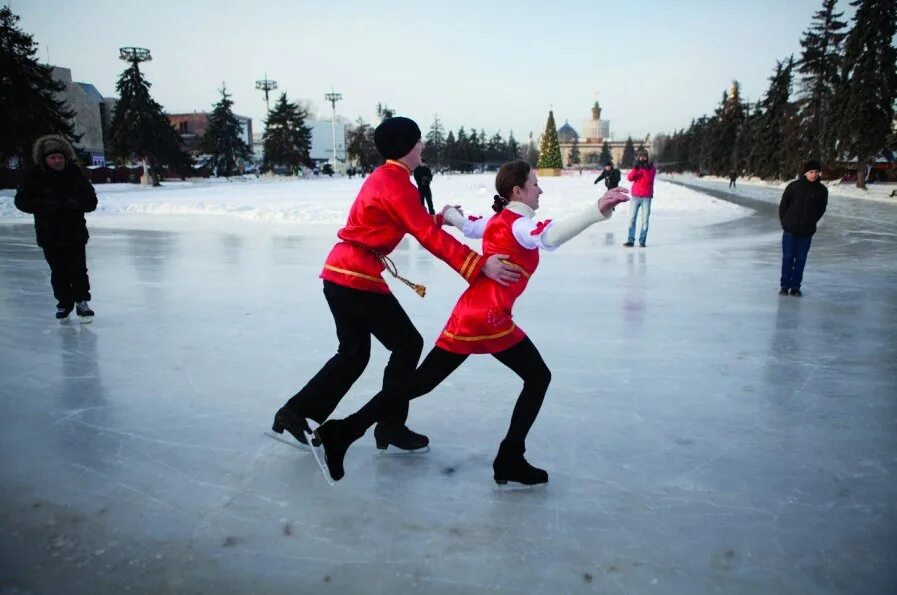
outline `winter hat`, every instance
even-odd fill
[[[820,161],[813,159],[809,159],[803,166],[801,173],[805,173],[812,170],[816,170],[821,171],[822,167]]]
[[[46,157],[55,153],[60,153],[64,155],[68,161],[74,161],[75,157],[74,150],[71,145],[64,137],[57,135],[47,135],[38,139],[35,143],[32,150],[32,157],[36,165],[43,166]]]
[[[398,159],[407,155],[421,138],[421,132],[418,126],[413,120],[403,117],[393,117],[385,120],[375,129],[374,142],[377,149],[385,159]]]

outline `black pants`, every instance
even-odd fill
[[[527,435],[539,412],[551,379],[551,373],[534,344],[527,338],[505,351],[492,354],[498,360],[513,371],[523,380],[524,384],[514,408],[505,441],[511,445],[523,447]],[[389,418],[407,410],[409,401],[432,391],[466,360],[468,355],[449,352],[435,346],[411,378],[405,399],[397,399],[395,395],[382,391],[357,412],[345,419],[357,433],[361,434],[380,419]]]
[[[68,246],[52,247],[43,247],[44,254],[51,271],[51,283],[58,307],[72,308],[75,302],[91,299],[88,273],[86,263],[86,244],[77,244]]]
[[[422,206],[426,206],[430,214],[435,214],[432,198],[432,192],[429,186],[419,186],[419,192]]]
[[[339,343],[338,351],[306,385],[288,401],[286,407],[300,415],[322,423],[331,415],[340,401],[363,372],[369,360],[372,334],[391,354],[383,376],[382,394],[398,398],[407,393],[407,384],[417,365],[423,348],[423,339],[394,295],[357,290],[326,281],[323,291],[333,316]],[[382,422],[404,424],[408,413],[407,399],[403,405],[392,409]]]

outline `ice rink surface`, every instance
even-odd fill
[[[366,435],[348,455],[346,479],[329,487],[308,452],[267,438],[274,412],[335,352],[336,338],[317,275],[360,180],[300,181],[343,203],[311,200],[292,217],[238,216],[267,185],[248,183],[226,193],[247,196],[210,214],[124,206],[89,216],[88,260],[97,316],[90,326],[54,321],[48,271],[27,218],[13,217],[8,192],[0,228],[0,439],[0,593],[454,593],[886,594],[897,585],[897,207],[852,199],[834,199],[811,247],[802,298],[778,297],[781,232],[774,212],[780,190],[758,189],[727,195],[723,187],[703,184],[717,198],[659,181],[647,249],[624,249],[627,209],[544,257],[514,313],[553,371],[553,382],[527,445],[527,458],[550,473],[548,486],[514,491],[494,485],[490,466],[521,383],[490,356],[473,356],[435,392],[413,403],[408,425],[432,438],[426,454],[383,454]],[[399,283],[390,284],[430,347],[464,286],[459,276],[408,238],[393,255],[402,274],[429,287],[424,300]],[[491,176],[457,176],[434,181],[435,202],[463,202],[467,210],[488,211]],[[590,179],[543,180],[542,214],[563,213],[558,196],[575,205],[598,196]],[[369,368],[336,411],[349,414],[377,391],[387,356],[376,342]],[[182,190],[197,205],[201,190]]]

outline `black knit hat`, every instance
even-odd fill
[[[803,169],[801,171],[802,174],[807,172],[813,170],[821,171],[822,167],[820,161],[814,159],[810,159],[803,165]]]
[[[393,117],[383,121],[375,130],[374,137],[374,142],[377,149],[385,159],[398,159],[407,155],[421,138],[421,132],[418,126],[413,120],[403,117]]]

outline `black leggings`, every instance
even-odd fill
[[[551,379],[551,373],[534,344],[528,337],[506,350],[491,355],[513,371],[523,380],[524,384],[513,411],[505,442],[523,447],[527,435],[539,412]],[[397,412],[407,411],[408,401],[431,392],[467,359],[468,355],[449,352],[435,346],[414,374],[408,386],[408,396],[404,399],[397,399],[383,392],[379,393],[357,412],[346,419],[360,435],[378,420],[395,416]]]
[[[287,408],[302,416],[323,423],[332,413],[340,401],[363,372],[369,361],[372,335],[391,352],[384,374],[381,394],[387,398],[394,394],[397,401],[407,393],[407,384],[417,365],[423,348],[423,339],[394,295],[353,289],[324,281],[324,294],[333,315],[339,344],[338,351],[306,385],[287,402]],[[402,400],[403,404],[391,409],[385,420],[391,423],[404,424],[407,417],[407,400]]]

